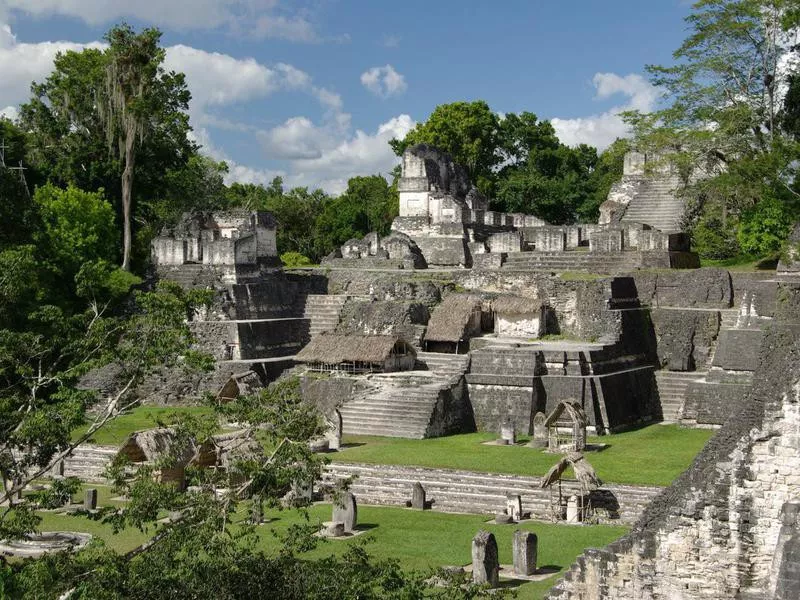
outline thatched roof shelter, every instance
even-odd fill
[[[592,466],[580,452],[571,452],[561,457],[557,463],[552,467],[542,479],[540,483],[540,488],[546,488],[561,480],[563,473],[570,467],[572,467],[575,477],[581,485],[587,489],[596,488],[602,485],[602,481],[600,480]]]
[[[551,427],[557,425],[564,425],[564,426],[576,424],[581,425],[585,427],[587,423],[587,417],[582,407],[577,402],[565,401],[561,401],[545,420],[545,427]]]
[[[450,294],[433,310],[425,335],[425,341],[444,342],[458,342],[469,338],[475,332],[471,330],[475,327],[477,316],[477,326],[480,327],[480,318],[482,302],[479,297],[465,294]]]
[[[132,433],[120,448],[119,453],[125,455],[132,463],[156,463],[157,461],[173,459],[176,465],[186,465],[191,459],[195,452],[195,446],[193,442],[180,439],[172,428],[156,428]]]
[[[257,460],[264,456],[264,451],[262,446],[246,429],[213,436],[212,438],[201,444],[191,464],[204,468],[214,467],[228,470],[238,462],[244,461]]]
[[[542,301],[523,297],[511,295],[502,295],[491,301],[491,308],[494,312],[509,315],[535,315],[540,313],[543,305]]]
[[[345,335],[329,333],[323,333],[312,338],[310,342],[296,355],[295,360],[299,362],[328,364],[353,363],[382,364],[394,354],[411,355],[417,355],[412,346],[398,336],[382,335],[361,335],[357,334]]]
[[[233,373],[228,380],[223,386],[217,395],[216,400],[221,403],[229,402],[238,398],[238,397],[252,394],[258,389],[262,387],[261,381],[257,374],[251,370],[239,373]]]
[[[583,450],[586,445],[586,429],[588,421],[585,412],[579,403],[572,401],[561,401],[546,419],[544,424],[548,432],[548,446],[550,451],[561,452],[568,450],[575,452]]]

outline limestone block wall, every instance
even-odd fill
[[[781,526],[781,506],[796,498],[800,483],[800,342],[796,325],[783,323],[769,331],[761,347],[761,361],[752,390],[730,410],[730,417],[685,473],[653,502],[629,535],[605,548],[586,552],[549,594],[549,598],[592,599],[613,598],[645,599],[771,598],[777,579],[774,562]]]

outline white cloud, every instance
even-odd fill
[[[270,130],[258,132],[257,136],[268,158],[275,159],[312,159],[321,157],[323,149],[334,143],[334,139],[326,129],[315,126],[311,120],[305,117],[294,117],[289,119],[284,123]]]
[[[321,41],[314,27],[309,21],[302,17],[297,16],[287,17],[280,15],[265,15],[257,19],[253,31],[254,36],[262,38],[281,39],[290,41],[311,43]]]
[[[602,150],[619,137],[627,137],[630,133],[628,126],[620,118],[619,113],[628,110],[637,110],[648,112],[654,109],[659,98],[659,91],[643,77],[637,74],[622,76],[612,73],[596,73],[593,78],[593,84],[596,90],[595,99],[607,99],[617,95],[627,96],[627,101],[623,104],[616,106],[605,112],[585,117],[566,119],[554,118],[550,121],[562,143],[573,146],[583,142]]]
[[[388,173],[399,161],[387,143],[393,138],[403,138],[416,124],[408,114],[402,114],[380,125],[374,133],[369,133],[359,130],[340,140],[331,148],[323,150],[319,157],[291,161],[287,181],[294,185],[319,186],[331,193],[340,193],[346,188],[348,179],[357,175]]]
[[[2,81],[0,88],[0,106],[14,106],[28,100],[30,96],[30,86],[32,81],[42,82],[52,71],[53,61],[57,53],[72,50],[78,51],[86,47],[101,47],[101,43],[95,42],[84,44],[62,41],[51,41],[31,44],[27,43],[18,43],[8,24],[0,23],[0,74]]]
[[[276,0],[137,0],[133,2],[126,0],[0,0],[0,20],[4,20],[10,12],[26,14],[36,17],[60,16],[73,17],[95,26],[130,18],[168,28],[187,30],[224,28],[230,31],[262,38],[270,38],[309,43],[323,41],[313,24],[302,11],[283,10]]]
[[[221,107],[261,99],[281,91],[299,91],[310,95],[316,99],[324,109],[336,113],[342,109],[342,98],[334,92],[314,85],[310,75],[294,66],[282,62],[271,68],[251,58],[236,58],[226,54],[211,52],[183,45],[167,47],[165,63],[165,68],[185,73],[188,86],[192,93],[190,112],[193,125],[207,125],[235,131],[246,131],[256,129],[213,114],[212,111]]]
[[[18,116],[18,111],[16,107],[12,106],[8,106],[0,110],[0,118],[5,118],[11,120],[15,120]]]
[[[404,76],[397,72],[392,65],[388,64],[382,67],[373,67],[361,74],[360,78],[362,85],[375,95],[385,98],[395,95],[401,94],[407,90],[407,84]]]

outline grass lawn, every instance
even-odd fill
[[[498,437],[492,433],[474,433],[422,440],[364,436],[345,436],[344,441],[346,447],[334,456],[337,462],[360,462],[374,464],[409,465],[535,476],[542,476],[558,460],[559,456],[520,445],[503,447],[480,444]],[[667,486],[688,467],[693,459],[714,432],[706,429],[689,429],[674,425],[652,425],[643,428],[613,435],[589,438],[589,443],[604,443],[609,446],[600,452],[588,452],[586,456],[604,482]]]
[[[197,415],[212,414],[213,410],[208,407],[170,407],[140,406],[114,419],[96,433],[90,441],[95,444],[116,446],[122,444],[127,438],[133,432],[157,426],[157,422],[171,414],[180,413]],[[76,439],[88,429],[88,425],[77,429],[73,433],[73,439]]]
[[[775,257],[756,259],[746,256],[740,256],[729,259],[716,260],[706,259],[701,259],[701,267],[720,267],[732,271],[742,271],[746,272],[759,271],[774,271],[777,265],[778,259]]]
[[[501,564],[511,564],[511,544],[514,530],[520,528],[536,532],[539,540],[538,565],[559,570],[545,581],[522,584],[518,589],[520,599],[540,598],[584,548],[602,546],[625,534],[627,528],[615,526],[571,526],[531,521],[518,525],[497,525],[486,522],[486,515],[461,515],[387,507],[359,506],[358,511],[359,526],[368,530],[366,534],[348,540],[322,541],[319,547],[308,554],[309,558],[319,558],[334,552],[342,552],[347,544],[364,541],[370,554],[376,557],[396,559],[404,569],[424,572],[445,565],[467,565],[471,559],[471,539],[480,528],[492,531],[497,539]],[[135,529],[128,529],[114,535],[109,526],[78,516],[60,515],[48,512],[43,514],[42,530],[57,530],[87,532],[103,539],[118,552],[130,551],[150,536]],[[260,547],[268,552],[276,543],[273,533],[285,531],[290,525],[304,521],[301,512],[287,511],[266,511],[265,516],[274,520],[259,528]],[[319,504],[310,509],[309,514],[312,523],[327,521],[331,519],[331,505]],[[243,508],[239,518],[245,518],[246,512]]]

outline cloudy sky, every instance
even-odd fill
[[[264,183],[281,174],[288,185],[320,186],[333,193],[341,191],[351,175],[389,172],[396,161],[386,141],[403,135],[418,121],[424,120],[439,103],[483,98],[499,113],[529,111],[552,121],[564,143],[586,142],[602,148],[627,132],[615,113],[626,108],[651,109],[659,99],[642,74],[645,63],[666,63],[685,35],[683,18],[690,8],[685,0],[590,0],[470,2],[455,0],[389,2],[357,0],[0,0],[0,113],[11,116],[28,95],[31,81],[46,78],[56,51],[98,44],[108,27],[124,19],[136,27],[157,26],[164,32],[168,68],[185,72],[192,92],[191,119],[197,139],[211,156],[228,161],[231,181]]]

